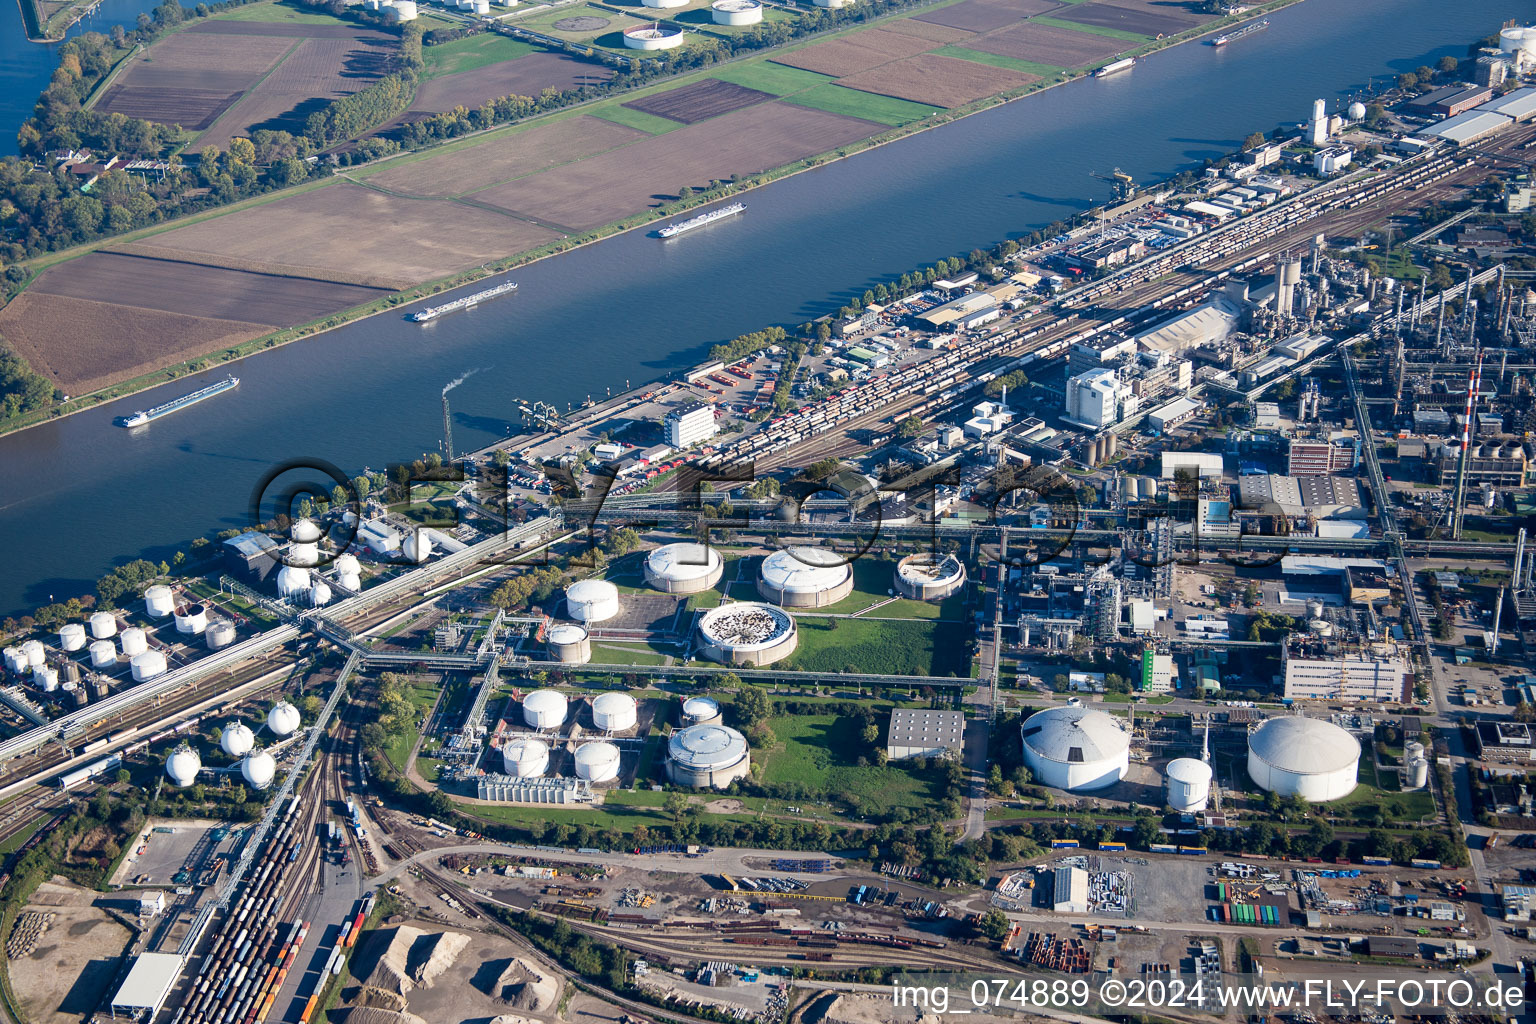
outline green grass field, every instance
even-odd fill
[[[1134,43],[1148,42],[1150,37],[1128,31],[1106,27],[1087,25],[1067,20],[1044,17],[1034,17],[1031,22],[1092,34]]]
[[[986,65],[1009,69],[1044,77],[1048,77],[1062,73],[1066,69],[1046,64],[969,49],[956,45],[947,45],[930,52],[935,55],[946,56]]]
[[[767,61],[733,66],[714,71],[710,77],[778,96],[783,96],[835,82],[834,77]]]
[[[423,54],[425,69],[424,77],[428,79],[454,74],[512,60],[539,51],[532,45],[493,33],[482,33],[445,43],[425,48]]]
[[[586,111],[593,116],[655,135],[663,134],[684,127],[681,123],[613,103]]]
[[[351,23],[322,12],[314,11],[277,0],[278,2],[249,4],[215,16],[221,19],[234,21],[326,25],[350,25]]]
[[[941,109],[896,98],[861,92],[830,83],[799,93],[785,101],[793,104],[895,127],[939,113]]]
[[[664,665],[668,653],[647,644],[614,644],[592,643],[593,661],[601,664],[630,665]]]
[[[858,813],[883,814],[898,807],[914,809],[936,803],[943,797],[935,778],[898,767],[857,766],[857,757],[869,751],[855,730],[857,720],[841,715],[788,715],[771,718],[769,722],[777,740],[772,749],[753,752],[762,765],[762,781],[766,784],[799,784],[829,797]]]
[[[921,620],[889,621],[798,616],[798,648],[787,664],[802,671],[835,672],[850,670],[874,673],[907,675],[966,676],[969,671],[965,627],[959,623],[939,623]]]

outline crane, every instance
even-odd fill
[[[1110,175],[1089,171],[1091,177],[1110,183],[1115,188],[1115,196],[1117,200],[1125,200],[1135,193],[1134,181],[1131,175],[1116,167]]]

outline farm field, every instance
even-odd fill
[[[834,84],[816,88],[789,98],[786,102],[888,126],[897,126],[921,119],[936,112],[935,108],[892,97],[876,95]]]
[[[1081,68],[1112,57],[1130,47],[1123,41],[1082,31],[1030,21],[972,40],[968,48],[1062,68]]]
[[[775,95],[717,79],[708,79],[665,92],[655,93],[622,104],[623,106],[690,125],[717,116],[773,99]]]
[[[351,28],[349,23],[324,12],[306,8],[277,0],[277,2],[247,4],[216,16],[220,21],[253,22],[280,24],[340,26]]]
[[[885,23],[882,27],[890,31],[929,40],[940,44],[957,43],[974,37],[976,33],[972,31],[920,20],[916,18],[901,18]]]
[[[843,76],[870,69],[900,58],[913,56],[934,48],[932,41],[882,28],[874,28],[774,56],[773,61],[780,64],[833,76]]]
[[[476,194],[476,199],[508,211],[581,230],[615,221],[656,205],[656,195],[675,195],[682,185],[700,185],[738,173],[747,174],[788,163],[873,134],[879,126],[863,121],[777,103],[765,103],[555,169],[534,174]]]
[[[992,66],[1005,68],[1040,77],[1049,77],[1063,72],[1065,68],[980,51],[959,46],[945,46],[931,52],[936,56],[947,56]]]
[[[592,116],[637,130],[649,135],[659,135],[685,127],[682,123],[634,109],[615,102],[601,105],[589,109]]]
[[[1148,37],[1176,34],[1199,23],[1199,19],[1188,15],[1166,13],[1143,6],[1133,9],[1108,3],[1095,2],[1073,6],[1052,15],[1056,19],[1101,28],[1113,29]]]
[[[778,715],[767,720],[776,742],[771,748],[753,751],[753,758],[762,764],[760,780],[766,785],[801,785],[809,792],[824,794],[850,812],[883,816],[895,810],[937,806],[943,794],[932,772],[921,773],[896,766],[857,765],[858,756],[872,748],[858,735],[855,718],[828,714],[824,715]],[[883,709],[876,717],[884,717]]]
[[[161,41],[150,50],[133,58],[94,106],[102,113],[117,113],[198,131],[207,127],[299,43],[281,36],[245,37],[182,32]]]
[[[559,91],[604,83],[614,76],[612,69],[563,54],[536,50],[519,57],[429,79],[421,84],[408,114],[445,112],[459,106],[473,109],[485,103],[511,94],[537,98],[547,87]]]
[[[179,253],[184,260],[215,263],[228,258],[282,272],[322,278],[336,270],[380,287],[401,288],[535,247],[555,238],[554,232],[527,222],[488,215],[488,211],[446,201],[411,199],[387,195],[355,184],[342,182],[156,235],[153,243],[163,251]]]
[[[758,63],[733,66],[714,71],[711,77],[777,96],[782,96],[836,81],[833,77],[767,61]]]
[[[965,676],[969,669],[963,625],[955,623],[938,623],[920,620],[886,621],[859,618],[837,619],[802,615],[797,617],[799,647],[787,663],[802,671],[837,672],[849,669],[865,672],[901,675]]]
[[[531,44],[490,32],[484,32],[444,43],[423,48],[424,78],[431,78],[453,75],[512,60],[540,51]]]
[[[482,144],[453,149],[420,159],[391,161],[380,170],[365,175],[369,185],[411,195],[434,197],[462,194],[587,157],[647,137],[647,133],[594,117],[583,115],[496,137]]]
[[[1057,0],[962,0],[962,2],[931,12],[915,16],[912,20],[973,32],[986,32],[1005,27],[1023,18],[1062,9],[1067,5]]]
[[[947,57],[922,54],[843,78],[839,84],[848,88],[944,107],[957,107],[989,95],[1010,91],[1040,80],[1039,76]]]

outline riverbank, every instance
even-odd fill
[[[102,0],[69,0],[59,5],[57,10],[47,11],[44,0],[17,0],[29,41],[42,44],[61,42],[74,25],[95,11]]]
[[[137,377],[73,398],[66,405],[0,424],[0,432],[9,433],[65,416],[249,355],[323,333],[382,312],[614,236],[701,205],[712,203],[831,162],[954,122],[980,112],[1093,74],[1091,68],[1044,79],[1013,91],[984,98],[825,152],[786,164],[605,225],[486,263],[483,268],[430,280],[391,296],[174,363],[167,363]],[[38,258],[29,267],[34,273],[92,252],[151,237],[195,223],[288,198],[303,191],[336,186],[336,178],[258,197],[217,210]],[[422,160],[452,149],[469,148],[505,134],[579,115],[588,108],[583,105],[456,140],[439,147],[398,155],[350,171],[340,180],[367,187],[367,177],[398,162]],[[1212,21],[1175,36],[1149,42],[1129,52],[1139,56],[1199,39],[1297,2],[1293,0],[1278,0],[1240,15]],[[710,76],[703,70],[626,94],[627,98],[673,89]],[[846,29],[844,36],[868,29],[867,25]]]

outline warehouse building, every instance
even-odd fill
[[[1054,870],[1052,909],[1059,913],[1086,914],[1090,912],[1088,871],[1079,867],[1062,867]]]
[[[1187,397],[1181,397],[1150,412],[1147,419],[1148,425],[1156,432],[1162,434],[1174,429],[1193,419],[1204,407],[1204,403]]]
[[[143,952],[136,956],[126,977],[110,1001],[110,1012],[113,1018],[123,1016],[133,1020],[154,1021],[181,974],[184,958],[174,953]]]
[[[1162,452],[1161,457],[1161,478],[1166,479],[1173,479],[1181,469],[1197,475],[1202,479],[1209,478],[1219,479],[1223,472],[1223,457],[1219,454],[1191,452]]]
[[[1492,111],[1473,109],[1446,119],[1420,131],[1419,135],[1443,140],[1457,146],[1466,145],[1509,127],[1514,123],[1512,118]]]
[[[1410,101],[1408,105],[1426,113],[1438,114],[1443,117],[1451,117],[1465,112],[1486,103],[1492,95],[1491,90],[1484,86],[1449,85],[1422,95]]]
[[[964,712],[897,708],[891,712],[886,749],[888,760],[899,760],[921,757],[946,757],[958,759],[963,748],[965,725]]]

